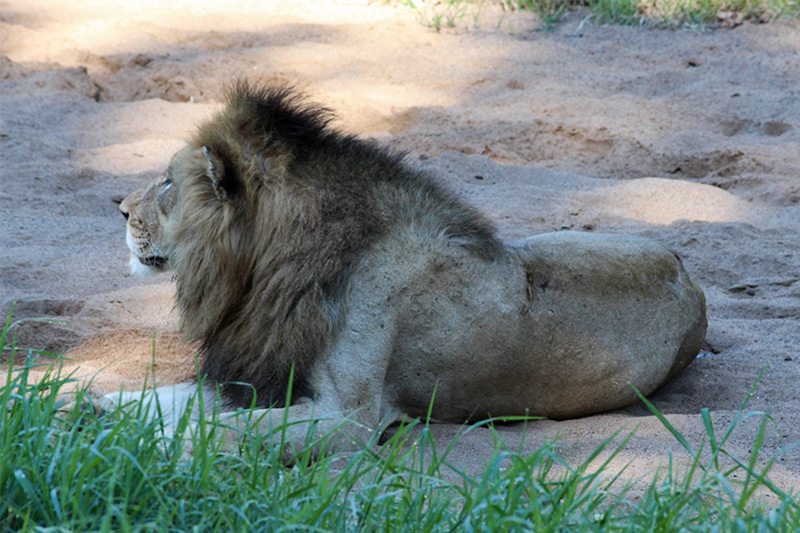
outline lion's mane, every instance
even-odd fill
[[[220,199],[206,178],[188,178],[181,192],[181,218],[172,236],[176,249],[171,260],[177,279],[177,301],[186,336],[202,346],[202,374],[223,386],[223,395],[233,405],[247,407],[254,403],[261,406],[283,405],[293,369],[293,397],[312,394],[308,373],[314,361],[330,346],[341,330],[347,307],[348,279],[381,237],[401,226],[418,225],[449,236],[487,262],[504,252],[487,219],[434,183],[428,176],[406,165],[403,156],[330,128],[331,114],[327,109],[312,105],[290,88],[262,88],[241,81],[229,90],[226,108],[199,128],[189,145],[208,148],[219,160],[220,185],[226,194]]]

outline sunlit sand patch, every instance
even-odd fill
[[[608,215],[632,219],[652,224],[668,225],[678,220],[685,220],[709,222],[753,222],[760,214],[760,209],[728,192],[713,186],[677,180],[649,177],[618,183],[603,189],[577,194],[590,211],[599,211]]]

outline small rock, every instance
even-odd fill
[[[728,291],[733,293],[745,291],[749,289],[751,290],[759,285],[753,282],[742,282],[732,286],[728,288]]]

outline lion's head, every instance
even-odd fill
[[[189,146],[177,153],[173,158],[166,172],[147,186],[132,193],[121,202],[120,209],[127,222],[126,242],[131,254],[129,265],[133,274],[147,276],[166,270],[170,267],[170,258],[175,247],[174,232],[179,223],[181,208],[181,189],[188,176],[203,174],[202,164],[204,154],[202,150]]]

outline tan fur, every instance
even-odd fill
[[[510,414],[574,416],[618,407],[635,399],[628,382],[649,393],[693,359],[705,332],[705,299],[672,253],[652,241],[637,238],[572,235],[538,238],[508,247],[498,242],[488,221],[390,152],[328,128],[328,110],[307,104],[292,91],[239,85],[231,91],[226,109],[198,129],[186,148],[176,154],[164,178],[129,196],[120,207],[127,216],[132,259],[155,269],[173,269],[177,282],[177,301],[187,339],[203,344],[203,372],[212,383],[223,384],[223,395],[231,406],[282,406],[292,370],[294,398],[307,399],[290,407],[291,418],[356,410],[358,423],[373,430],[387,420],[423,414],[437,386],[436,418],[451,420]]]

